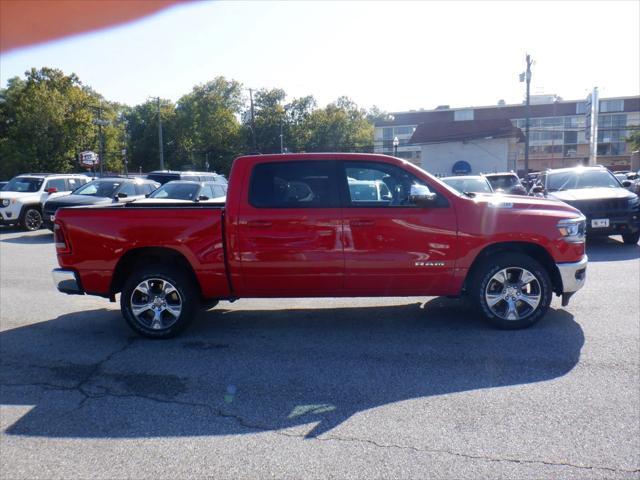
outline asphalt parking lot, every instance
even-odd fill
[[[117,305],[99,298],[66,296],[55,292],[49,272],[56,264],[51,235],[45,231],[30,233],[0,229],[0,470],[2,478],[392,478],[640,478],[640,246],[624,246],[616,237],[589,243],[588,283],[565,310],[555,298],[549,315],[532,329],[510,332],[492,330],[460,302],[442,298],[243,300],[204,312],[184,335],[169,341],[150,341],[134,336],[121,319]]]

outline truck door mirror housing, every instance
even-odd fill
[[[209,197],[205,195],[200,195],[197,199],[197,201],[204,201],[209,200]]]
[[[435,193],[431,192],[427,186],[415,184],[411,186],[409,198],[410,203],[419,206],[423,207],[427,207],[435,204],[437,197]]]
[[[626,188],[630,187],[633,183],[629,180],[625,180],[622,182],[622,186]]]
[[[120,192],[116,194],[115,199],[117,200],[121,198],[127,198],[128,196],[127,194],[123,192]]]
[[[50,194],[59,192],[57,191],[59,190],[55,187],[50,187],[46,189],[46,193]]]

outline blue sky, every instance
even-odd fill
[[[523,84],[518,83],[518,74],[523,70],[526,51],[534,56],[532,93],[555,93],[566,99],[584,98],[593,86],[599,86],[602,97],[640,94],[640,1],[613,2],[462,2],[207,2],[182,5],[127,25],[9,52],[0,56],[0,81],[4,87],[8,79],[32,67],[49,66],[76,73],[82,80],[109,99],[134,105],[155,94],[175,101],[195,85],[221,75],[238,80],[248,88],[281,87],[292,97],[313,94],[322,106],[345,94],[364,107],[376,105],[387,111],[429,108],[442,104],[459,106],[495,104],[500,98],[515,104],[523,99]]]

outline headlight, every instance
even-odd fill
[[[628,199],[629,207],[632,208],[638,207],[640,204],[640,199],[637,195],[634,198],[630,198]]]
[[[562,220],[558,222],[557,227],[562,237],[566,242],[573,243],[583,243],[585,239],[586,218],[583,216]]]
[[[9,206],[10,203],[10,199],[2,199],[2,207],[6,207]]]

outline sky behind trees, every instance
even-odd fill
[[[640,88],[640,2],[450,2],[204,2],[179,6],[131,24],[14,51],[0,56],[0,81],[3,88],[11,77],[22,76],[27,69],[48,66],[75,73],[109,100],[132,105],[144,103],[149,96],[158,96],[176,101],[196,84],[208,82],[221,75],[253,88],[283,88],[291,98],[313,95],[322,106],[345,94],[364,107],[376,105],[387,112],[440,106],[494,105],[500,98],[515,104],[523,99],[523,87],[517,76],[523,70],[526,51],[534,57],[532,93],[555,93],[566,99],[584,98],[593,86],[598,86],[602,96],[638,95]]]

